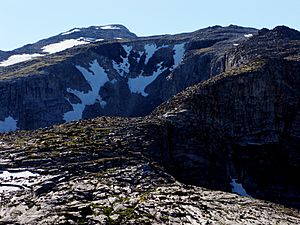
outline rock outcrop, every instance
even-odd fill
[[[209,156],[208,151],[215,156],[211,162],[201,159],[196,162],[197,167],[205,166],[196,171],[191,165],[192,173],[198,174],[210,165],[217,170],[217,174],[198,180],[201,186],[206,186],[208,181],[215,188],[215,180],[210,181],[208,177],[227,177],[227,179],[237,178],[243,185],[250,195],[257,197],[279,202],[299,208],[300,184],[296,177],[300,171],[299,157],[300,137],[299,133],[300,91],[300,65],[299,61],[268,59],[261,61],[255,62],[223,74],[189,89],[176,96],[169,102],[159,107],[154,114],[169,118],[173,122],[178,120],[184,126],[179,128],[183,140],[195,139],[199,136],[203,147],[196,144],[193,151],[187,154],[200,155],[204,158]],[[176,171],[179,163],[184,164],[179,157],[169,165]],[[178,152],[174,152],[176,148],[172,148],[172,155],[187,153],[184,148],[178,148]],[[187,181],[191,181],[190,177],[183,173],[182,178]],[[187,114],[187,118],[192,118],[190,123],[182,122],[187,120],[182,114]],[[174,144],[179,146],[183,144],[175,139]],[[175,109],[183,113],[178,115],[172,111]]]

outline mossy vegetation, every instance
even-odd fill
[[[72,56],[67,54],[65,55],[56,55],[46,56],[29,61],[18,64],[2,69],[0,73],[0,80],[13,79],[11,78],[23,77],[29,75],[40,75],[44,74],[44,69],[52,65],[54,65],[62,62]]]

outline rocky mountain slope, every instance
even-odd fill
[[[0,102],[1,106],[0,113],[0,119],[3,123],[2,131],[13,130],[17,128],[24,129],[34,129],[68,121],[86,118],[93,118],[100,115],[119,116],[136,116],[147,115],[158,105],[183,89],[224,71],[226,66],[224,57],[229,49],[237,48],[238,43],[244,42],[256,33],[256,29],[233,26],[223,27],[216,26],[185,34],[158,36],[125,40],[104,41],[90,44],[81,45],[62,52],[42,57],[29,61],[13,65],[0,69]]]
[[[298,31],[285,27],[277,27],[272,30],[263,29],[251,35],[242,28],[231,26],[226,28],[212,27],[189,34],[143,38],[127,41],[111,41],[72,48],[62,53],[7,67],[2,72],[2,90],[8,89],[16,94],[15,85],[20,90],[28,86],[26,100],[37,104],[24,105],[31,113],[22,114],[29,121],[15,124],[31,124],[28,130],[40,126],[40,120],[32,121],[36,114],[51,116],[51,107],[46,115],[47,104],[43,102],[43,111],[38,101],[48,95],[50,100],[54,95],[61,96],[55,90],[63,89],[71,109],[59,116],[67,120],[80,112],[83,118],[112,114],[103,110],[111,104],[122,104],[116,100],[111,103],[104,93],[115,93],[118,89],[126,107],[131,107],[121,89],[131,93],[127,98],[139,97],[149,104],[154,97],[160,95],[161,101],[165,101],[148,116],[135,118],[121,117],[102,117],[63,124],[31,131],[21,131],[0,134],[0,148],[1,156],[0,167],[1,193],[0,222],[7,224],[207,224],[300,224],[299,210],[289,208],[300,208],[300,184],[298,178],[300,168],[300,36]],[[63,85],[74,82],[74,86],[62,86],[62,75],[73,73],[79,75],[77,79],[72,79],[65,75]],[[143,103],[136,102],[140,114],[150,112]],[[6,117],[0,126],[14,125],[14,117]],[[16,105],[24,103],[23,96],[13,95],[16,100]],[[51,91],[42,88],[46,78],[48,87],[59,86]],[[121,85],[112,92],[108,92],[110,85]],[[156,47],[151,51],[149,46],[155,39]],[[140,75],[140,70],[147,71],[148,76]],[[54,70],[58,76],[51,80]],[[146,83],[155,76],[152,84]],[[177,57],[183,48],[185,53]],[[65,108],[62,102],[57,108]],[[138,80],[137,86],[131,85]],[[237,193],[243,197],[228,192]]]

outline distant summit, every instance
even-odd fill
[[[4,67],[12,65],[18,63],[30,60],[34,58],[41,57],[46,55],[55,53],[60,52],[78,45],[82,45],[91,43],[99,41],[112,40],[129,39],[133,39],[137,37],[135,34],[130,32],[125,26],[117,24],[110,24],[112,25],[97,26],[93,26],[86,28],[74,28],[70,30],[49,38],[41,40],[33,44],[29,44],[17,49],[8,52],[0,51],[0,67]]]
[[[110,39],[125,38],[129,39],[138,37],[135,34],[130,32],[125,26],[118,24],[109,24],[111,25],[96,26],[92,26],[85,28],[74,28],[66,32],[61,33],[60,35],[62,36],[66,36],[74,38],[86,37],[87,38],[95,38]]]
[[[271,30],[264,28],[259,31],[259,35],[261,36],[263,35],[266,37],[264,38],[281,39],[298,40],[300,39],[300,32],[294,29],[290,28],[286,26],[278,26]]]

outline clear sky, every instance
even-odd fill
[[[215,0],[130,0],[18,0],[0,0],[0,27],[1,31],[0,40],[0,50],[10,50],[41,39],[52,36],[75,27],[85,27],[93,25],[102,25],[116,23],[125,25],[133,32],[140,36],[159,34],[187,32],[214,25],[222,25],[226,26],[232,24],[260,28],[264,27],[271,28],[277,25],[286,25],[294,28],[300,31],[300,0]]]

